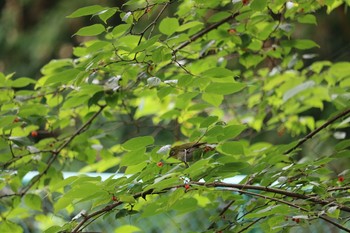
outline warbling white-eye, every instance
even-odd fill
[[[172,147],[169,154],[169,157],[173,157],[186,163],[186,162],[193,161],[195,156],[196,152],[201,152],[201,151],[200,147],[205,144],[206,144],[206,142],[198,143],[200,142],[195,142],[193,143],[187,143]]]

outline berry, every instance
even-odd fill
[[[344,180],[344,176],[339,176],[338,179],[339,182],[343,182]]]
[[[243,5],[248,5],[249,4],[249,0],[242,0]]]
[[[236,32],[236,30],[232,28],[230,29],[228,29],[227,32],[231,35],[235,34]]]
[[[298,219],[297,217],[295,220],[296,223],[299,223],[300,221],[299,217]]]
[[[17,117],[12,121],[15,123],[19,122],[20,120],[21,119]]]
[[[204,152],[207,152],[215,150],[215,148],[210,146],[206,146],[203,148]]]
[[[163,166],[163,162],[158,162],[157,165],[158,167],[162,167]]]
[[[117,201],[118,201],[117,197],[113,195],[112,198],[112,200],[116,202]]]
[[[36,131],[32,131],[31,134],[32,137],[37,137],[38,136],[38,132]]]
[[[189,190],[190,189],[190,185],[189,184],[185,184],[185,186],[184,186],[186,190]]]

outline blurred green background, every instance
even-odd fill
[[[21,0],[0,0],[0,72],[7,73],[16,72],[15,78],[24,76],[29,77],[36,78],[40,77],[40,68],[49,61],[53,59],[72,57],[72,47],[79,45],[83,40],[90,39],[76,36],[71,37],[81,26],[89,24],[90,17],[80,18],[72,20],[64,17],[80,7],[96,4],[107,6],[121,6],[126,1],[90,0]],[[318,25],[312,26],[299,25],[296,29],[295,36],[312,39],[320,45],[320,49],[312,51],[320,55],[315,59],[322,60],[341,61],[350,60],[350,15],[346,6],[341,6],[336,9],[328,16],[325,8],[317,13]],[[115,25],[119,23],[119,17],[117,15],[109,20],[108,24]],[[92,21],[97,20],[97,18],[93,18]]]

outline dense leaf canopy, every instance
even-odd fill
[[[325,8],[328,14],[339,6],[347,7],[350,2],[345,0],[310,1],[262,0],[225,0],[221,1],[189,0],[131,0],[119,7],[96,5],[86,6],[66,14],[70,21],[83,17],[91,20],[89,25],[83,26],[72,35],[81,38],[82,44],[73,49],[74,58],[52,60],[40,69],[42,76],[38,79],[0,73],[0,149],[1,153],[0,232],[73,232],[106,230],[110,232],[221,232],[288,232],[296,229],[320,232],[350,231],[349,212],[349,167],[350,77],[350,62],[318,60],[316,55],[319,45],[311,39],[300,36],[298,27],[317,24],[316,12]],[[109,22],[116,18],[121,22],[116,25]]]

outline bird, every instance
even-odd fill
[[[201,146],[206,144],[206,142],[189,142],[191,143],[186,143],[176,146],[172,147],[170,150],[169,157],[173,157],[186,163],[195,159],[197,152],[202,153]]]

